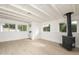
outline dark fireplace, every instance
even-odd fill
[[[62,46],[66,49],[70,51],[74,48],[75,48],[75,36],[74,38],[72,34],[72,30],[71,26],[72,28],[71,21],[71,14],[72,16],[73,12],[68,12],[70,13],[66,13],[65,16],[67,16],[67,36],[64,36],[63,34],[62,39]]]

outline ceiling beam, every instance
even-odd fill
[[[38,7],[33,4],[31,4],[32,7],[38,10],[44,14],[48,16],[50,15]]]
[[[64,16],[61,11],[57,8],[55,4],[50,5],[53,7],[51,8],[54,8],[61,17],[62,18],[64,19]]]
[[[74,14],[72,15],[74,19],[75,18],[79,15],[78,14],[76,10],[76,5],[74,4],[73,3],[72,7]]]
[[[27,21],[25,18],[14,15],[4,12],[0,12],[0,18],[2,18],[9,19],[9,18],[14,20],[18,20],[28,22],[29,22],[31,21],[27,19]]]
[[[12,6],[24,11],[28,14],[28,13],[33,15],[33,16],[38,18],[39,19],[44,19],[42,20],[46,19],[44,18],[39,17],[39,15],[35,13],[30,10],[24,8],[19,5],[15,5],[11,4],[11,6]],[[29,4],[29,6],[30,6],[30,5]]]
[[[22,18],[18,19],[20,18],[15,19],[14,17],[7,17],[7,15],[1,15],[0,13],[0,19],[4,19],[11,20],[18,21],[26,23],[31,23],[28,21],[20,19]]]
[[[73,3],[72,7],[74,14],[76,11],[76,5],[74,4]]]
[[[10,12],[14,12],[13,13],[22,15],[23,18],[23,16],[35,21],[41,21],[36,19],[37,18],[32,17],[29,15],[24,14],[13,10],[8,8],[0,7],[2,9],[6,10]]]
[[[22,16],[23,15],[17,14],[16,13],[6,10],[0,8],[0,15],[1,13],[14,16],[17,18],[28,19],[30,19]]]

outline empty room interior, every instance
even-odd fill
[[[77,4],[0,4],[0,55],[78,55],[79,53],[79,5]]]

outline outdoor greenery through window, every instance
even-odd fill
[[[67,28],[66,24],[64,23],[60,23],[59,26],[60,28],[60,32],[66,32]],[[77,32],[77,23],[72,23],[72,32]]]
[[[43,28],[44,33],[45,32],[50,32],[50,24],[49,24],[45,26]]]
[[[66,32],[66,24],[65,23],[61,23],[59,24],[60,28],[60,32]]]
[[[16,30],[21,31],[26,31],[30,29],[31,25],[31,24],[27,26],[28,25],[21,24],[14,24],[6,23],[2,25],[2,31],[7,32],[18,31]],[[17,25],[17,27],[15,26]]]
[[[15,24],[9,24],[7,23],[3,25],[3,31],[15,31]]]
[[[77,32],[77,24],[72,24],[72,32]]]
[[[27,31],[27,25],[18,25],[18,30],[21,31]]]

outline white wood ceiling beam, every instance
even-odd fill
[[[13,12],[16,14],[19,14],[30,19],[34,21],[41,21],[39,20],[38,20],[33,17],[32,17],[29,15],[24,14],[13,10],[8,8],[0,7],[0,8],[8,11]]]
[[[79,19],[79,15],[76,9],[77,5],[78,4],[73,4],[72,7],[74,14],[72,15],[73,19],[71,20],[75,20]]]
[[[72,6],[73,11],[71,11],[75,13],[71,16],[73,16],[73,18],[77,16],[78,14],[76,10],[76,5],[74,3]]]
[[[44,19],[42,20],[46,19],[44,18],[39,17],[39,15],[27,9],[20,7],[22,6],[11,4],[11,6],[15,7],[26,12],[28,14],[29,13],[33,15],[33,16],[38,18],[39,19]]]
[[[50,5],[53,7],[51,8],[54,8],[60,16],[60,17],[64,19],[64,16],[61,11],[57,8],[55,4]]]
[[[38,7],[33,4],[31,4],[32,7],[38,10],[44,14],[48,16],[50,15]]]
[[[7,10],[1,9],[0,7],[0,16],[1,14],[1,13],[6,14],[8,15],[6,16],[10,16],[11,15],[15,17],[13,18],[17,17],[15,18],[26,20],[30,18],[24,17],[22,15],[11,12]],[[3,16],[4,15],[2,15],[2,16]],[[29,21],[30,21],[30,20],[29,19]]]
[[[11,20],[11,19],[14,20],[19,20],[25,22],[23,21],[27,22],[31,22],[31,20],[30,20],[27,18],[28,19],[18,16],[5,12],[0,12],[0,18],[4,18],[7,19],[7,18]]]
[[[13,16],[8,15],[0,14],[0,18],[3,19],[13,20],[18,21],[25,22],[26,23],[30,23],[30,21],[22,20],[22,18],[16,18]]]
[[[76,5],[74,4],[73,3],[72,7],[74,14],[76,11]]]

